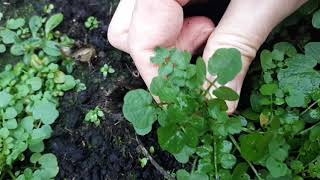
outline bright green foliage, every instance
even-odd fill
[[[191,54],[187,52],[182,52],[176,49],[169,50],[162,48],[157,48],[155,56],[150,60],[154,63],[159,65],[159,76],[154,78],[151,84],[150,89],[151,94],[145,90],[139,89],[128,92],[124,99],[123,113],[126,119],[131,122],[138,135],[145,135],[150,132],[154,123],[157,122],[161,125],[157,130],[158,140],[162,149],[171,153],[180,163],[187,163],[192,156],[196,155],[200,158],[197,166],[197,170],[191,174],[183,170],[177,172],[178,179],[208,179],[215,176],[223,178],[231,174],[222,172],[227,172],[235,166],[237,159],[231,152],[233,148],[232,142],[227,140],[229,135],[239,134],[246,124],[246,120],[235,117],[228,117],[226,112],[227,108],[225,100],[234,101],[239,99],[239,95],[228,87],[222,86],[211,93],[217,98],[206,100],[206,96],[210,93],[208,88],[204,89],[202,85],[206,81],[206,68],[203,58],[198,58],[196,64],[191,64]],[[241,60],[240,53],[235,49],[224,49],[216,51],[210,63],[213,68],[212,72],[216,72],[218,83],[224,84],[231,80],[238,74],[241,69]],[[227,74],[221,70],[226,67],[222,60],[226,60],[231,74]],[[159,104],[153,103],[153,96],[157,96],[161,100]],[[217,174],[213,170],[216,165],[222,173]]]
[[[91,17],[88,17],[85,23],[85,27],[91,31],[91,30],[96,29],[98,28],[100,23],[97,19],[97,18],[93,16],[89,16]]]
[[[217,82],[223,85],[230,81],[234,79],[234,78],[240,71],[242,67],[242,61],[238,60],[241,59],[241,55],[239,51],[235,49],[218,49],[215,53],[210,59],[208,65],[208,70],[211,75],[217,75]]]
[[[80,82],[71,76],[63,72],[63,62],[71,60],[67,57],[64,57],[60,51],[60,48],[71,48],[74,42],[66,36],[54,36],[52,31],[63,21],[63,14],[57,14],[50,17],[44,17],[34,16],[30,18],[28,22],[23,18],[10,19],[5,23],[5,27],[0,27],[0,53],[5,53],[6,50],[10,50],[11,55],[17,56],[21,61],[13,65],[8,64],[5,68],[0,70],[0,119],[2,120],[0,124],[0,176],[3,178],[8,178],[8,172],[15,170],[14,176],[18,179],[54,179],[59,170],[57,159],[53,154],[43,154],[45,149],[44,140],[49,139],[53,131],[51,125],[55,122],[59,115],[58,109],[59,103],[59,97],[63,96],[65,92],[76,88]],[[24,165],[28,164],[29,159],[25,159],[24,152],[28,149],[32,155],[30,161],[31,165],[30,168],[24,166],[20,169],[14,167],[17,162],[22,160]]]
[[[109,75],[107,74],[111,74],[115,73],[115,70],[109,65],[105,64],[100,70],[100,71],[103,75],[104,79],[105,78]]]
[[[101,122],[101,120],[105,117],[104,112],[100,109],[101,108],[97,106],[96,108],[95,106],[95,109],[88,111],[88,112],[85,117],[85,122],[92,123],[93,123],[97,126],[99,126]]]

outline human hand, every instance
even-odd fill
[[[176,47],[181,50],[185,50],[193,52],[207,41],[203,56],[207,61],[218,48],[236,48],[242,53],[243,69],[234,80],[226,85],[240,94],[243,81],[250,65],[258,49],[274,27],[299,7],[308,0],[265,0],[261,1],[253,0],[231,0],[231,1],[223,17],[215,29],[213,23],[208,18],[202,17],[195,17],[183,19],[183,11],[182,6],[188,3],[190,0],[121,0],[116,12],[109,26],[108,37],[109,41],[113,46],[130,54],[147,86],[151,84],[152,79],[158,74],[157,66],[151,64],[150,59],[154,54],[153,50],[157,47],[164,47],[169,48]],[[237,106],[237,102],[228,102],[229,112],[233,112]]]

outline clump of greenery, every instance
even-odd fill
[[[106,64],[102,67],[101,67],[100,71],[103,75],[104,79],[105,78],[109,75],[107,74],[111,74],[115,73],[115,71],[110,65]]]
[[[97,126],[99,126],[101,122],[102,118],[104,118],[104,116],[105,116],[103,111],[99,108],[101,107],[96,106],[98,107],[95,107],[95,109],[91,110],[86,114],[85,118],[85,122],[92,123],[93,123]]]
[[[88,17],[85,23],[85,27],[91,31],[91,30],[96,29],[98,28],[100,23],[97,19],[97,18],[93,16],[89,16],[91,17]]]
[[[174,49],[156,48],[156,55],[150,60],[159,66],[159,76],[154,78],[150,87],[150,93],[142,89],[134,90],[127,93],[124,99],[123,113],[126,119],[131,122],[137,134],[145,135],[151,132],[154,123],[158,122],[157,134],[160,147],[171,154],[181,163],[186,163],[193,161],[193,168],[190,173],[183,169],[176,172],[177,180],[218,179],[289,179],[320,178],[320,71],[316,68],[320,63],[319,53],[320,42],[311,42],[304,45],[305,53],[300,52],[291,44],[287,42],[281,42],[274,45],[273,50],[262,50],[261,57],[262,74],[250,96],[251,107],[242,112],[241,115],[228,115],[226,101],[237,101],[240,95],[224,85],[231,81],[240,71],[242,66],[240,52],[235,49],[218,49],[208,62],[208,72],[217,79],[211,80],[206,78],[207,69],[203,59],[199,57],[194,65],[190,63],[191,54]],[[157,96],[161,103],[155,103],[152,96]],[[204,83],[208,84],[208,88],[203,88]],[[217,88],[217,83],[221,85]]]
[[[66,91],[73,90],[80,82],[66,72],[67,66],[63,66],[64,62],[73,61],[61,53],[61,48],[71,48],[73,45],[73,40],[64,35],[58,34],[53,31],[63,20],[63,14],[56,14],[49,17],[32,16],[27,23],[24,18],[10,19],[0,29],[0,53],[10,52],[13,56],[19,57],[21,61],[13,65],[7,64],[4,69],[0,71],[0,119],[2,120],[0,124],[0,177],[5,178],[9,176],[13,179],[52,179],[57,175],[59,170],[57,159],[52,153],[43,153],[45,149],[44,141],[50,138],[52,131],[52,125],[59,116],[58,105],[59,107],[59,97],[63,96]],[[13,167],[17,161],[29,161],[32,165],[23,169],[17,169]],[[31,151],[32,155],[30,159],[25,159],[24,152],[27,150]],[[13,168],[16,172],[12,172]]]

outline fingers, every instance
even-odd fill
[[[112,46],[128,53],[129,53],[128,40],[128,34],[132,18],[132,15],[134,8],[136,0],[121,0],[113,17],[109,25],[108,34],[108,40]]]
[[[176,43],[175,47],[176,47],[181,50],[185,50],[190,52],[193,53],[206,42],[208,38],[213,31],[214,30],[214,26],[213,22],[209,19],[205,17],[192,17],[190,18],[186,18],[184,21],[182,29]]]
[[[234,80],[227,84],[227,86],[233,89],[237,92],[240,93],[243,81],[253,58],[254,58],[258,49],[271,31],[271,30],[287,16],[295,10],[307,0],[284,0],[280,1],[276,0],[261,1],[251,0],[232,0],[226,12],[214,32],[209,38],[207,45],[204,51],[204,57],[207,61],[218,48],[236,48],[242,53],[243,69]],[[229,112],[233,112],[237,106],[237,102],[228,102]]]

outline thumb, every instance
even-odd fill
[[[220,48],[237,48],[241,53],[243,67],[241,71],[234,80],[228,83],[227,86],[231,88],[240,94],[243,81],[250,65],[255,56],[257,51],[274,27],[299,7],[308,0],[269,0],[265,1],[249,0],[232,0],[229,5],[223,17],[213,33],[209,37],[207,45],[204,51],[203,57],[207,60],[211,57],[216,50]],[[229,109],[229,113],[232,113],[236,109],[238,102],[227,102]]]

